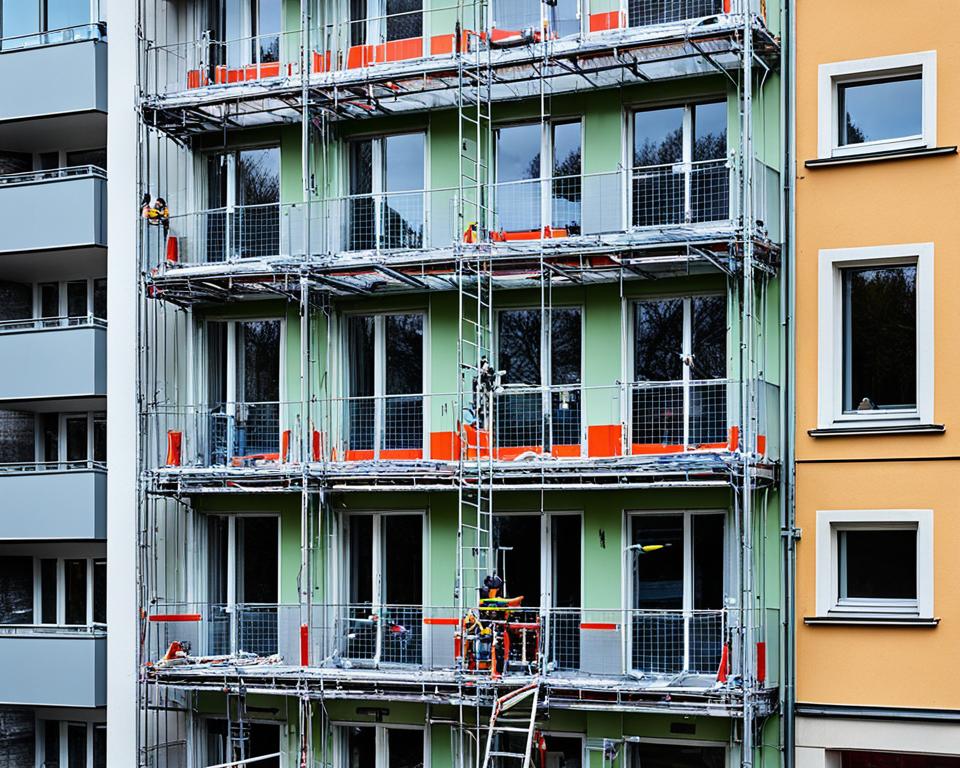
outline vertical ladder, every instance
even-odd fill
[[[513,765],[519,768],[529,768],[534,744],[534,734],[540,690],[539,679],[529,684],[499,697],[494,704],[489,723],[485,752],[482,768],[491,768],[496,763],[503,765]],[[524,747],[522,752],[508,750],[500,737],[509,738],[511,734],[524,737]]]
[[[491,225],[488,199],[490,176],[492,74],[487,39],[488,25],[487,0],[459,0],[457,34],[458,173],[456,263],[458,295],[458,421],[460,425],[461,447],[458,470],[458,542],[455,598],[458,612],[476,605],[478,587],[492,567],[492,495],[489,438],[492,426],[493,393],[482,385],[492,358],[493,285],[489,246],[483,243]]]

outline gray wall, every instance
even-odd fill
[[[106,637],[89,635],[23,634],[0,636],[0,704],[43,706],[97,707],[105,705]]]
[[[0,400],[67,397],[76,396],[106,396],[106,329],[102,327],[79,326],[62,328],[8,332],[0,334],[0,360],[9,362],[0,378]]]
[[[107,46],[105,42],[89,40],[80,42],[28,48],[0,53],[0,80],[3,84],[3,98],[0,102],[0,121],[67,113],[96,111],[107,112]]]
[[[106,538],[106,472],[92,470],[10,474],[0,475],[0,498],[4,499],[0,516],[0,540],[85,540]]]
[[[106,246],[106,180],[97,176],[79,176],[11,185],[0,186],[0,232],[4,233],[0,241],[0,253],[65,248],[80,246]]]

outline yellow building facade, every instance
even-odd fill
[[[795,476],[796,552],[796,765],[863,768],[952,764],[947,758],[960,755],[960,669],[955,660],[960,641],[960,384],[960,314],[955,290],[960,284],[960,216],[957,211],[960,165],[956,145],[960,139],[960,48],[954,38],[959,8],[954,0],[920,0],[907,6],[887,0],[805,0],[796,4],[795,348],[796,352]]]

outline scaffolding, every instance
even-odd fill
[[[778,626],[758,601],[755,542],[757,497],[779,484],[776,391],[763,380],[766,288],[780,266],[779,183],[754,155],[755,92],[777,68],[780,44],[748,0],[704,18],[672,20],[649,28],[620,25],[570,37],[551,36],[550,4],[539,2],[540,24],[522,44],[495,45],[488,0],[457,0],[449,54],[349,65],[330,51],[330,25],[318,23],[313,2],[301,0],[298,28],[284,34],[292,54],[276,70],[257,60],[252,77],[232,80],[202,56],[181,56],[174,46],[142,37],[141,168],[144,189],[166,187],[160,163],[201,146],[204,136],[290,123],[300,127],[302,202],[279,207],[277,230],[251,258],[217,242],[222,251],[210,255],[211,225],[242,239],[260,237],[250,211],[172,217],[181,253],[171,260],[168,238],[144,223],[140,245],[141,538],[141,762],[145,765],[185,765],[197,695],[214,690],[226,696],[231,765],[248,764],[245,697],[252,694],[279,694],[297,700],[299,765],[327,765],[331,757],[325,700],[411,701],[457,708],[453,751],[463,768],[489,763],[496,702],[534,689],[524,764],[528,764],[538,711],[601,708],[620,712],[723,713],[737,723],[741,766],[753,766],[759,727],[777,708],[776,690],[766,684],[757,650]],[[543,494],[566,490],[623,490],[718,487],[732,494],[738,550],[736,607],[723,612],[724,679],[688,675],[690,646],[683,645],[683,673],[632,681],[625,675],[519,674],[494,678],[465,667],[462,655],[422,669],[325,665],[343,650],[317,638],[342,634],[343,612],[313,601],[336,581],[331,553],[341,521],[331,500],[335,495],[386,490],[457,494],[455,603],[437,619],[461,629],[485,577],[496,569],[493,521],[495,495],[525,489]],[[722,382],[722,399],[737,432],[706,438],[684,418],[680,452],[632,452],[628,418],[620,447],[606,455],[553,456],[551,423],[533,441],[541,453],[518,462],[495,443],[494,426],[501,396],[494,344],[495,295],[520,288],[538,291],[541,323],[549,343],[554,290],[570,286],[618,285],[621,304],[636,281],[722,273],[738,309],[737,378]],[[691,223],[690,204],[650,227],[603,228],[557,238],[542,225],[532,239],[507,239],[499,228],[494,200],[494,114],[498,105],[537,99],[541,127],[550,121],[553,95],[616,87],[717,73],[736,89],[741,143],[729,171],[731,215],[722,223]],[[456,292],[456,392],[419,396],[422,408],[448,401],[454,447],[444,456],[349,458],[335,438],[352,406],[329,394],[335,344],[329,321],[323,346],[314,343],[318,318],[333,318],[336,301],[434,291]],[[234,645],[197,663],[157,663],[173,642],[188,635],[196,650],[210,646],[201,629],[204,607],[160,599],[189,582],[188,537],[195,497],[261,493],[299,496],[301,535],[296,605],[289,607],[286,659],[246,658]],[[339,234],[344,201],[327,201],[329,154],[341,123],[436,110],[456,111],[458,186],[434,195],[452,214],[441,236],[378,238],[374,248],[348,248]],[[216,449],[219,432],[208,414],[179,407],[199,355],[189,340],[195,306],[282,298],[295,311],[299,327],[298,402],[282,403],[264,431],[280,439],[262,450]],[[636,183],[630,170],[595,180],[581,195]],[[160,34],[155,4],[140,0],[141,29]],[[616,384],[619,412],[629,410],[636,383]],[[197,437],[171,457],[171,434]],[[550,386],[527,392],[549,412]],[[163,550],[183,557],[173,569],[160,563]],[[638,616],[625,614],[604,623],[637,626]],[[689,399],[689,381],[676,390]],[[540,647],[539,670],[549,667]]]

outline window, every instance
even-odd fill
[[[725,563],[726,541],[724,512],[683,512],[671,514],[633,514],[630,519],[631,542],[626,562],[631,593],[632,620],[631,625],[632,640],[630,656],[632,668],[645,673],[671,674],[686,671],[705,673],[717,671],[723,639],[723,615],[725,592]]]
[[[105,147],[93,149],[70,151],[66,153],[66,167],[89,166],[95,166],[105,171],[107,167],[107,151]]]
[[[537,232],[548,226],[553,228],[552,236],[579,235],[582,230],[582,123],[579,119],[551,121],[545,130],[541,122],[499,127],[495,130],[496,152],[496,221],[493,227],[507,240],[522,233]]]
[[[31,454],[36,451],[35,461],[45,463],[56,469],[78,469],[101,468],[106,461],[106,417],[104,413],[72,413],[66,414],[44,413],[36,415],[35,428],[39,438],[34,446],[34,439],[32,433],[29,437]]]
[[[423,0],[350,0],[350,46],[357,46],[415,38],[423,36]]]
[[[347,365],[347,442],[348,458],[358,459],[389,458],[400,459],[421,458],[424,442],[424,315],[420,313],[349,315],[346,320],[345,358]]]
[[[0,556],[0,624],[33,624],[33,566],[31,557],[13,556]]]
[[[275,755],[282,751],[283,737],[282,729],[279,724],[262,722],[248,722],[245,744],[241,745],[231,736],[227,721],[218,719],[206,719],[205,723],[206,727],[206,758],[202,763],[208,765],[220,765],[240,760],[242,756],[246,759]],[[262,768],[280,768],[281,759],[278,755],[270,758],[254,760],[252,765]]]
[[[424,527],[422,514],[374,513],[348,515],[347,575],[345,583],[349,615],[347,621],[349,627],[344,651],[351,659],[404,664],[420,664],[422,660],[423,634],[423,555]]]
[[[923,52],[819,65],[819,120],[818,153],[821,158],[888,152],[936,146],[936,51]]]
[[[422,248],[424,231],[426,138],[424,133],[410,133],[349,142],[349,165],[348,174],[350,217],[348,250]]]
[[[819,276],[819,428],[886,428],[933,423],[933,244],[918,244],[820,251]]]
[[[497,314],[497,366],[502,372],[503,391],[496,395],[496,444],[501,449],[518,449],[553,452],[563,456],[579,456],[582,442],[581,424],[582,310],[577,307],[559,307],[548,310],[549,323],[544,326],[540,309],[520,309],[500,310]]]
[[[39,721],[41,732],[37,747],[37,756],[39,768],[106,768],[106,724],[78,721],[63,721],[43,719]]]
[[[0,561],[0,624],[64,626],[89,626],[95,623],[105,624],[106,561],[102,558],[34,558],[26,556],[1,556]]]
[[[208,156],[206,165],[207,175],[207,199],[210,210],[205,214],[207,261],[217,262],[235,258],[261,258],[280,255],[279,225],[280,203],[280,155],[279,146],[239,150]]]
[[[106,316],[106,278],[95,278],[56,282],[37,283],[33,301],[33,317],[43,322],[37,324],[45,327],[55,327],[87,324],[91,316],[104,320]]]
[[[722,768],[727,764],[724,746],[711,746],[641,742],[632,746],[630,768]]]
[[[929,510],[881,510],[877,511],[817,511],[817,611],[819,617],[898,617],[933,618],[933,513]]]
[[[19,36],[33,35],[41,32],[54,31],[91,23],[90,6],[89,0],[2,0],[2,38],[9,38]]]
[[[519,42],[523,39],[520,35],[538,33],[543,27],[545,21],[553,36],[563,37],[580,33],[579,9],[577,0],[555,0],[543,4],[538,0],[494,0],[492,7],[493,15],[493,26],[499,31],[500,39],[506,42],[514,41]],[[494,42],[498,41],[498,37],[494,37]]]
[[[839,768],[960,768],[960,757],[947,755],[895,753],[860,750],[845,750],[840,753]]]
[[[207,560],[207,593],[210,616],[207,653],[222,654],[243,651],[268,656],[278,652],[277,605],[279,601],[279,551],[280,519],[274,515],[211,515],[206,518]]]
[[[727,102],[720,101],[637,111],[632,116],[633,143],[632,174],[632,225],[636,227],[661,226],[722,221],[730,218],[729,175],[727,156]]]
[[[341,768],[423,768],[425,757],[425,737],[423,728],[386,727],[380,726],[350,726],[341,726]]]
[[[638,301],[634,306],[632,358],[632,415],[631,436],[633,452],[648,452],[656,446],[671,445],[701,446],[725,443],[727,439],[727,335],[726,298],[720,295],[666,298]]]

